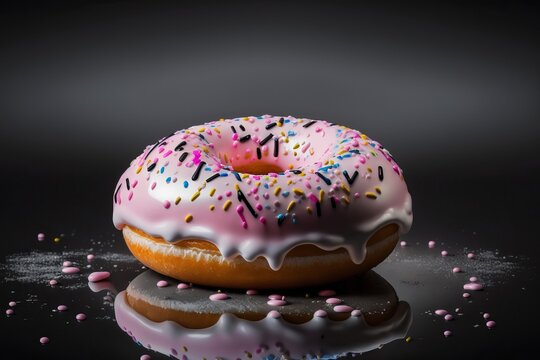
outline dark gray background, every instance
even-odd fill
[[[540,79],[539,12],[529,3],[518,1],[404,3],[358,2],[258,2],[77,1],[19,2],[2,6],[0,17],[0,149],[2,156],[2,180],[1,223],[5,238],[0,243],[0,255],[33,248],[37,232],[111,235],[111,198],[115,182],[131,160],[146,146],[174,130],[224,117],[267,114],[302,116],[333,121],[361,130],[390,149],[403,169],[413,198],[415,222],[408,241],[453,241],[465,247],[501,249],[504,253],[530,255],[536,265],[539,181]]]

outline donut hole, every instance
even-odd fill
[[[263,161],[251,161],[253,162],[235,164],[232,166],[234,170],[239,173],[243,173],[255,175],[265,175],[271,173],[280,173],[286,170],[277,163],[271,163]]]

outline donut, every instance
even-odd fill
[[[128,247],[135,257],[148,267],[162,274],[181,280],[205,285],[235,288],[285,288],[329,283],[365,272],[384,260],[393,250],[400,236],[410,229],[412,222],[412,202],[401,170],[387,149],[361,132],[322,120],[264,115],[220,120],[174,132],[146,148],[130,165],[120,178],[113,194],[113,223],[122,233]]]
[[[375,272],[369,271],[360,278],[356,276],[338,284],[332,284],[332,288],[308,288],[283,290],[277,294],[270,291],[248,292],[230,289],[218,293],[214,290],[194,285],[190,286],[147,269],[132,280],[126,290],[116,295],[114,307],[116,321],[120,328],[131,336],[136,343],[153,350],[175,358],[204,359],[279,359],[283,357],[292,359],[311,358],[327,358],[346,353],[363,353],[395,340],[405,337],[412,320],[410,306],[405,302],[399,300],[392,286]],[[269,305],[272,299],[284,299],[285,305]],[[168,287],[157,287],[159,281],[167,281]],[[214,300],[217,293],[223,300]]]

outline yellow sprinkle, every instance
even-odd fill
[[[210,211],[212,211],[216,208],[215,207],[214,205],[210,205],[209,207]]]
[[[188,223],[192,221],[193,220],[193,216],[192,214],[188,214],[187,216],[186,214],[185,220],[184,218],[185,222],[187,222]]]
[[[141,172],[142,168],[142,167],[139,166],[136,171],[136,174],[139,174]]]
[[[367,192],[366,191],[365,196],[372,199],[376,199],[377,197],[377,195],[375,193],[371,192]]]
[[[337,155],[341,155],[347,152],[347,150],[342,150],[338,152]]]
[[[378,194],[381,194],[381,190],[380,187],[376,186],[375,189]]]
[[[344,204],[349,205],[350,201],[349,200],[346,196],[342,196],[341,199],[341,200]]]
[[[325,193],[324,190],[320,190],[319,195],[319,201],[322,205],[324,197]]]
[[[238,184],[235,184],[235,190],[237,191],[241,190],[240,189]]]
[[[203,126],[202,128],[199,128],[198,131],[199,132],[201,133],[205,131],[206,130]]]
[[[202,150],[206,153],[210,152],[209,151],[209,150],[206,146],[202,146]]]
[[[262,182],[256,182],[255,185],[256,187],[260,187],[261,183]]]
[[[311,147],[309,150],[310,155],[313,155],[314,153],[314,149]]]
[[[371,167],[367,167],[368,172],[371,173],[372,173],[372,168]]]
[[[232,204],[231,200],[227,200],[224,204],[223,206],[223,210],[227,211],[231,205]]]
[[[59,243],[60,242],[60,238],[59,237],[56,237],[52,240],[56,243]]]
[[[274,195],[277,196],[279,195],[281,191],[281,187],[277,186],[279,187],[276,187],[274,190]]]
[[[412,337],[410,336],[409,336],[404,340],[408,343],[412,341]]]
[[[350,194],[350,189],[346,184],[342,183],[341,185],[341,189],[348,194]]]
[[[293,149],[298,149],[300,146],[299,142],[298,144],[297,142],[293,147]]]
[[[364,134],[362,134],[360,135],[363,140],[367,140],[369,138]]]
[[[294,208],[296,203],[295,201],[291,201],[288,205],[287,210],[287,212],[289,212]]]
[[[291,185],[293,182],[293,181],[289,179],[287,182],[287,185]]]
[[[180,203],[181,199],[181,198],[179,195],[175,200],[175,205],[178,205]]]
[[[221,134],[221,132],[219,128],[215,128],[214,131],[219,134]]]
[[[243,179],[250,177],[249,176],[249,174],[242,174],[241,177]]]
[[[332,159],[328,162],[332,165],[334,165],[334,160]]]
[[[209,193],[210,196],[212,197],[214,194],[216,190],[216,188],[212,188]]]
[[[313,212],[312,208],[308,206],[307,208],[306,206],[306,211],[309,212],[307,213],[311,215]]]
[[[279,121],[276,123],[278,127],[282,127],[283,123]]]
[[[196,194],[195,192],[191,198],[191,200],[192,202],[196,200],[200,195],[200,191],[197,191]]]
[[[293,188],[292,190],[295,194],[300,196],[304,195],[304,193],[301,189],[297,188]]]

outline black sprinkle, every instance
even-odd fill
[[[257,158],[260,160],[262,157],[261,149],[258,147],[256,150],[257,154]]]
[[[332,124],[329,125],[331,126],[336,126],[337,124],[336,123],[332,123]]]
[[[274,157],[278,157],[279,153],[279,140],[278,138],[274,138],[274,148],[273,155]]]
[[[152,163],[151,165],[147,167],[147,171],[150,172],[156,167],[157,163]]]
[[[356,171],[354,172],[352,177],[349,177],[349,175],[347,171],[345,170],[342,172],[346,179],[350,186],[351,185],[353,184],[355,180],[358,175],[358,171]]]
[[[204,136],[203,134],[199,134],[199,136],[201,139],[207,143],[208,143],[208,142]]]
[[[316,172],[316,175],[320,177],[327,185],[331,185],[331,180],[325,177],[325,176],[318,172]]]
[[[320,201],[317,201],[316,204],[316,212],[318,217],[322,216],[321,215],[321,206]]]
[[[270,133],[269,135],[265,137],[265,138],[258,143],[262,146],[266,144],[271,138],[272,140],[273,135],[271,134]]]
[[[243,125],[239,125],[240,129],[243,131],[245,131],[245,127]]]
[[[279,226],[281,226],[283,222],[284,222],[286,218],[285,216],[280,216],[282,217],[278,217],[278,221],[277,221]]]
[[[233,133],[237,133],[237,132],[234,126],[231,126],[231,128],[233,132]]]
[[[270,129],[276,126],[277,125],[274,121],[274,123],[271,123],[265,126],[265,129],[269,130]]]
[[[146,160],[151,152],[158,146],[165,142],[165,140],[169,138],[175,134],[176,133],[171,133],[171,134],[162,139],[155,144],[153,146],[147,153],[144,158],[144,160]]]
[[[317,122],[314,120],[311,121],[303,125],[303,128],[307,128],[311,126]]]
[[[179,161],[182,162],[187,158],[188,154],[189,153],[185,152],[184,153],[183,152],[179,158]]]
[[[332,196],[331,195],[330,199],[332,207],[333,208],[335,209],[336,207],[336,202],[334,197]]]
[[[293,170],[290,170],[291,173],[292,171],[292,173],[297,175],[302,173],[302,171],[300,170],[296,170],[297,169]]]
[[[242,180],[238,172],[234,172],[234,171],[232,172],[236,179],[241,182]]]
[[[128,190],[130,190],[130,183],[129,178],[126,178],[126,185]]]
[[[206,180],[207,184],[208,183],[221,176],[220,175],[219,173],[218,173],[216,173],[214,174],[208,178]]]
[[[114,199],[115,203],[118,203],[117,198],[118,193],[122,185],[121,183],[116,190],[114,194]]]
[[[284,120],[283,116],[282,118],[281,118],[277,121],[281,124],[283,124]]]
[[[239,141],[242,143],[248,141],[251,137],[251,135],[247,134],[249,135],[246,135],[240,138]]]
[[[383,181],[384,179],[384,174],[383,169],[380,165],[378,168],[378,176],[380,181]]]
[[[239,202],[244,202],[244,203],[254,218],[258,218],[258,215],[253,208],[241,190],[239,189],[237,192]]]
[[[195,181],[199,178],[200,173],[202,169],[206,164],[204,161],[201,161],[198,165],[193,175],[192,176],[192,180]]]
[[[187,145],[186,144],[186,141],[183,141],[177,145],[174,150],[175,151],[181,151],[183,150],[183,146]]]

